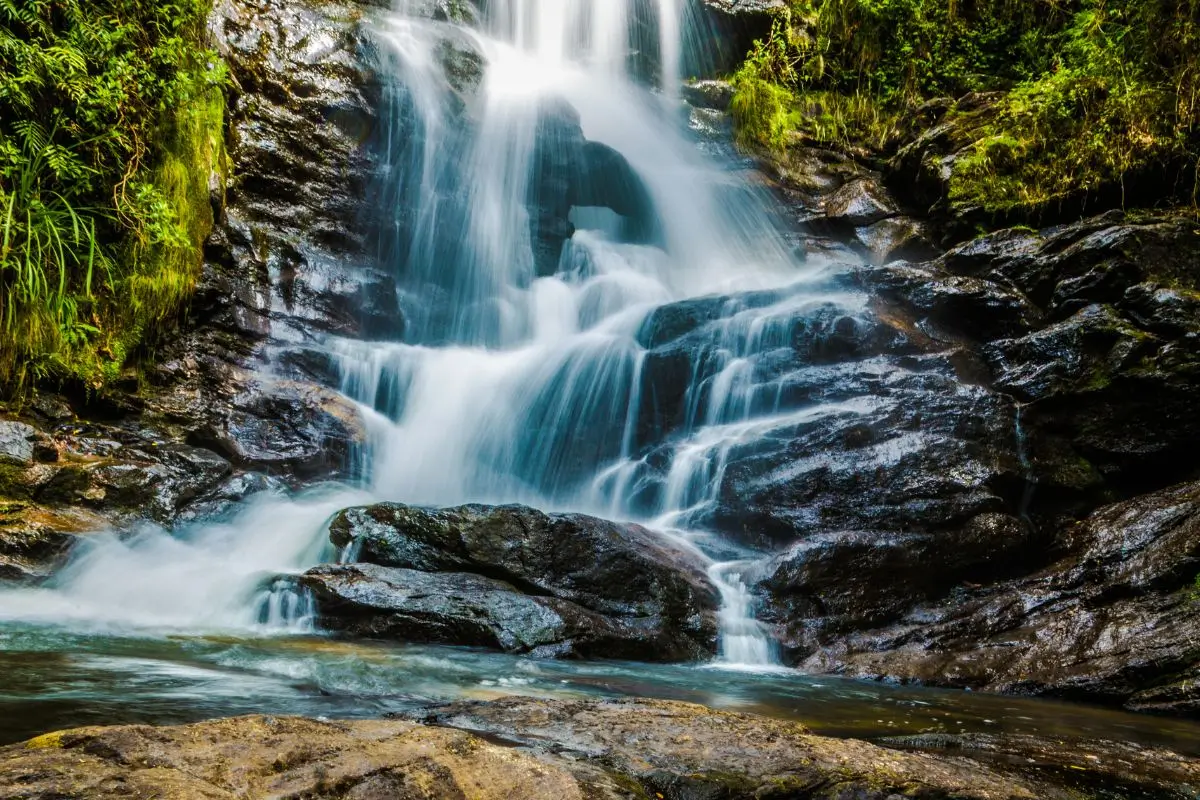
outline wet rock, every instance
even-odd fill
[[[729,81],[713,80],[701,80],[685,83],[682,89],[682,96],[691,105],[696,108],[718,111],[727,111],[732,101],[733,89]]]
[[[1018,579],[964,587],[940,602],[917,606],[893,626],[865,630],[829,643],[802,663],[805,668],[939,684],[1048,695],[1193,715],[1200,706],[1196,677],[1200,659],[1200,615],[1196,615],[1196,576],[1200,574],[1200,484],[1190,483],[1103,508],[1066,533],[1067,556],[1046,569]]]
[[[997,373],[996,385],[1026,401],[1042,400],[1092,387],[1101,388],[1114,374],[1137,364],[1156,349],[1158,341],[1123,320],[1110,306],[1092,305],[1066,320],[1021,338],[999,342],[985,352]]]
[[[1029,428],[1036,461],[1039,448],[1051,450],[1061,441],[1100,470],[1111,489],[1125,496],[1187,477],[1191,472],[1183,458],[1200,443],[1200,426],[1196,422],[1200,407],[1193,388],[1200,373],[1200,345],[1191,337],[1168,339],[1142,331],[1109,306],[1092,305],[1061,322],[1021,338],[996,342],[983,352],[996,373],[996,386],[1032,404],[1024,415]]]
[[[878,296],[904,305],[909,312],[931,325],[930,330],[939,331],[950,337],[963,336],[976,341],[986,341],[1025,333],[1040,325],[1043,313],[1020,293],[997,283],[972,277],[952,275],[941,272],[934,265],[914,265],[901,262],[881,267],[862,270],[859,274],[863,284]]]
[[[950,362],[934,356],[891,364],[884,360],[848,367],[816,369],[793,377],[813,382],[792,384],[800,408],[788,418],[776,419],[758,441],[735,444],[728,454],[712,523],[728,534],[752,543],[784,546],[815,533],[848,530],[884,532],[934,532],[955,529],[979,515],[1004,510],[1006,502],[1002,489],[1020,472],[1008,403],[981,387],[962,384]]]
[[[46,451],[39,464],[0,465],[0,503],[9,502],[17,526],[31,526],[41,532],[61,529],[70,534],[103,527],[118,527],[145,519],[169,526],[186,507],[209,496],[231,471],[230,463],[212,451],[171,440],[152,430],[81,422],[49,432],[36,431],[40,447]]]
[[[899,210],[895,202],[877,182],[869,178],[863,178],[846,184],[824,199],[824,214],[829,223],[853,229],[872,225],[897,214]]]
[[[915,605],[931,598],[939,598],[964,581],[986,580],[1016,567],[1038,547],[1037,538],[1027,525],[1009,515],[993,512],[978,515],[960,526],[924,533],[841,531],[809,536],[776,558],[761,586],[772,598],[763,618],[780,623],[779,637],[794,658],[808,655],[844,631],[861,630],[903,617]]]
[[[638,334],[638,342],[649,349],[641,369],[640,405],[636,443],[640,447],[657,445],[681,427],[702,420],[740,421],[745,410],[785,412],[833,396],[844,399],[857,393],[838,385],[820,386],[821,366],[853,363],[887,355],[908,355],[922,352],[928,337],[862,306],[864,298],[841,291],[822,292],[821,287],[803,286],[796,288],[697,298],[662,306],[647,317]],[[746,370],[739,380],[749,382],[736,397],[713,392],[729,369]],[[871,394],[860,382],[856,391]],[[833,376],[833,369],[824,374],[827,380]]]
[[[34,443],[38,436],[38,431],[31,426],[20,422],[5,420],[0,420],[0,463],[22,466],[32,464],[34,457]]]
[[[240,89],[231,121],[235,167],[229,202],[240,209],[246,220],[274,237],[306,240],[336,250],[356,250],[362,247],[362,205],[372,166],[361,144],[374,126],[378,89],[373,83],[369,47],[359,22],[362,10],[351,4],[323,3],[283,3],[272,0],[224,0],[216,5],[212,22],[220,48]]]
[[[901,260],[919,262],[935,258],[939,253],[925,224],[910,217],[900,216],[884,219],[855,230],[855,238],[866,249],[870,262],[879,265]]]
[[[191,502],[210,493],[230,472],[230,463],[215,453],[206,449],[173,443],[159,445],[151,442],[152,455],[144,450],[123,449],[120,453],[121,459],[109,459],[86,467],[87,488],[77,494],[80,500],[95,507],[151,519],[169,524],[181,509]]]
[[[939,263],[949,272],[985,278],[1012,286],[1057,319],[1065,318],[1091,304],[1119,304],[1131,287],[1151,279],[1187,290],[1195,282],[1192,265],[1200,252],[1200,237],[1180,220],[1154,219],[1135,224],[1128,223],[1120,212],[1114,212],[1039,231],[1020,229],[1001,231],[976,239],[949,251]]]
[[[1200,332],[1200,293],[1176,287],[1170,287],[1148,281],[1128,288],[1119,302],[1119,306],[1126,315],[1143,330],[1164,336],[1177,337]]]
[[[62,562],[78,537],[107,528],[109,522],[99,515],[82,508],[64,508],[58,509],[27,502],[0,499],[0,581],[33,582],[48,578]]]
[[[717,596],[697,555],[640,526],[612,523],[581,515],[547,514],[519,506],[470,506],[434,511],[393,504],[344,511],[331,523],[331,541],[364,563],[313,570],[304,579],[317,593],[322,618],[331,627],[357,634],[393,636],[408,640],[450,642],[555,656],[604,656],[671,661],[701,658],[715,651]]]
[[[704,4],[725,13],[734,14],[747,14],[772,13],[786,8],[786,0],[703,0]]]
[[[638,334],[639,344],[648,349],[654,349],[677,340],[684,336],[712,323],[729,318],[741,312],[767,307],[779,302],[787,296],[786,292],[762,291],[729,296],[714,296],[691,299],[659,306],[644,321]]]
[[[520,798],[584,798],[578,782],[562,765],[551,764],[527,754],[486,742],[463,732],[393,721],[336,723],[281,717],[244,717],[173,728],[140,727],[86,728],[49,735],[0,750],[0,794],[16,798],[57,797],[66,800],[113,800],[137,797],[217,798],[286,796],[337,797],[371,800],[378,798],[475,797],[481,800],[516,800]]]
[[[1196,760],[1169,751],[1126,743],[1098,740],[1077,741],[1029,736],[982,734],[939,734],[887,738],[878,743],[894,748],[961,756],[999,768],[1019,762],[1029,771],[1046,779],[1085,792],[1096,792],[1098,796],[1135,797],[1185,797],[1196,790],[1200,776]]]
[[[197,441],[216,450],[242,468],[266,471],[299,480],[308,480],[346,474],[353,453],[366,441],[366,431],[358,409],[343,396],[329,389],[291,381],[253,381],[245,385],[220,417],[211,421],[208,428],[196,434]]]
[[[640,178],[620,153],[608,146],[587,140],[583,134],[578,113],[566,100],[544,101],[538,113],[536,144],[526,199],[538,275],[551,275],[558,271],[563,245],[576,230],[569,218],[572,207],[596,207],[610,209],[622,218],[622,238],[630,242],[649,243],[659,241],[660,224],[650,195]]]
[[[371,230],[366,198],[376,167],[367,145],[376,127],[380,93],[377,53],[362,24],[363,8],[354,4],[221,0],[215,7],[209,24],[229,68],[234,89],[228,113],[230,174],[227,196],[205,250],[205,264],[184,326],[162,346],[146,372],[137,410],[120,423],[125,427],[153,430],[158,440],[206,446],[243,469],[271,471],[293,484],[347,474],[349,452],[362,437],[356,415],[318,383],[330,376],[291,374],[293,382],[259,378],[272,354],[287,347],[312,346],[314,332],[373,338],[400,338],[406,330],[394,277],[367,267]]]
[[[477,93],[484,76],[485,60],[478,48],[478,44],[470,35],[457,28],[444,32],[437,45],[437,55],[442,67],[447,81],[463,102],[464,106],[470,105]],[[442,15],[450,17],[456,16],[455,12],[451,11]],[[461,11],[457,16],[463,16]]]
[[[512,584],[470,573],[444,572],[433,574],[411,570],[363,565],[317,567],[306,574],[301,582],[316,595],[322,617],[333,629],[355,636],[482,647],[538,657],[604,657],[674,661],[695,659],[700,653],[692,642],[673,642],[667,637],[616,621],[556,597],[527,595]]]
[[[227,518],[237,513],[242,504],[256,495],[264,494],[285,495],[289,489],[287,483],[280,479],[260,473],[244,472],[231,475],[197,501],[186,504],[174,519],[176,524]]]
[[[651,798],[743,798],[796,796],[824,800],[852,797],[867,800],[889,800],[894,797],[1015,798],[1067,798],[1075,795],[1052,782],[1021,777],[1016,770],[997,765],[985,767],[968,759],[887,750],[862,742],[813,736],[797,723],[718,711],[683,703],[642,700],[556,702],[515,697],[490,703],[457,703],[423,712],[422,720],[500,737],[539,752],[556,752],[573,755],[584,764],[602,764],[628,778]],[[1184,764],[1164,771],[1164,777],[1195,778],[1195,764]]]
[[[63,422],[74,418],[75,413],[67,399],[59,395],[42,392],[38,392],[30,404],[32,411],[50,423]]]

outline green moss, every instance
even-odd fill
[[[0,499],[11,501],[23,501],[31,499],[30,490],[25,476],[26,470],[22,467],[10,464],[0,464]],[[14,505],[6,504],[5,511],[13,510]]]
[[[26,742],[25,747],[28,749],[59,749],[63,748],[63,732],[53,732],[36,737]]]
[[[159,3],[148,0],[0,0],[0,297],[0,392],[15,393],[39,381],[73,382],[97,389],[119,378],[145,343],[174,318],[195,284],[201,262],[201,244],[213,225],[208,179],[224,173],[224,65],[206,48],[208,0]]]

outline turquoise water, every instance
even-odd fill
[[[87,725],[129,723],[165,724],[252,713],[289,714],[335,718],[376,717],[461,698],[485,699],[514,694],[553,697],[606,697],[639,696],[672,699],[799,720],[821,734],[862,738],[930,732],[1009,732],[1056,737],[1102,738],[1156,745],[1200,757],[1200,724],[1051,701],[945,690],[911,688],[780,671],[729,671],[709,667],[536,660],[462,648],[345,642],[319,636],[239,638],[181,636],[146,637],[7,624],[0,631],[0,743],[14,742],[51,730]]]

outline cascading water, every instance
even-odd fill
[[[723,596],[721,661],[757,667],[775,663],[771,641],[753,615],[753,600],[746,586],[750,555],[702,530],[715,505],[728,455],[737,446],[847,408],[847,404],[797,405],[780,379],[759,377],[755,358],[788,345],[794,319],[832,304],[853,309],[861,299],[812,289],[820,265],[798,261],[757,189],[704,158],[683,129],[675,96],[682,56],[682,0],[658,0],[656,22],[659,94],[639,83],[630,47],[645,23],[645,4],[618,0],[491,0],[478,26],[462,27],[395,12],[380,19],[379,34],[392,75],[382,139],[379,205],[386,210],[378,257],[400,277],[408,320],[405,343],[334,339],[324,345],[340,369],[342,391],[363,405],[372,438],[361,469],[366,486],[300,499],[260,500],[229,524],[201,526],[174,536],[155,530],[129,540],[103,540],[77,558],[55,588],[8,593],[0,609],[14,617],[82,618],[107,623],[194,629],[259,625],[302,631],[313,615],[292,581],[274,578],[339,555],[322,551],[325,522],[337,509],[376,498],[440,506],[469,502],[513,502],[641,521],[714,555],[709,574]],[[714,315],[686,393],[687,417],[671,431],[644,432],[648,319],[667,304],[733,292]],[[569,158],[564,141],[603,160],[602,179],[625,173],[620,191],[587,187],[576,192],[570,229],[538,205],[546,170]],[[474,90],[447,68],[448,51],[483,61],[482,80]],[[557,262],[538,262],[546,230],[563,234]]]

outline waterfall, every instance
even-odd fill
[[[681,0],[657,0],[657,75],[639,74],[633,46],[644,46],[644,3],[620,0],[490,0],[477,27],[435,22],[395,10],[378,20],[386,83],[376,205],[381,215],[380,266],[395,271],[408,317],[405,342],[330,339],[322,345],[340,373],[340,390],[363,407],[372,440],[363,456],[366,486],[301,499],[265,498],[228,523],[101,542],[79,556],[55,587],[8,594],[0,614],[176,628],[263,627],[303,631],[313,613],[294,581],[278,578],[340,556],[324,547],[325,523],[338,508],[383,499],[436,506],[473,502],[522,503],[636,521],[691,541],[712,556],[709,575],[721,593],[721,662],[766,666],[777,660],[746,583],[754,556],[705,531],[718,502],[727,461],[736,449],[849,409],[849,403],[801,405],[787,396],[780,378],[761,375],[755,359],[790,346],[794,322],[835,305],[853,310],[862,299],[812,289],[822,265],[797,259],[762,190],[703,154],[682,127],[677,89],[684,50]],[[656,311],[670,304],[728,294],[713,322],[698,335],[684,418],[672,431],[643,431],[648,349],[641,335]],[[561,188],[545,169],[576,169],[568,160],[584,150],[606,160],[600,179],[621,171],[625,194],[615,197],[585,186],[586,204],[560,209],[570,223],[530,200],[542,183]],[[446,67],[447,52],[482,66],[477,84]]]

